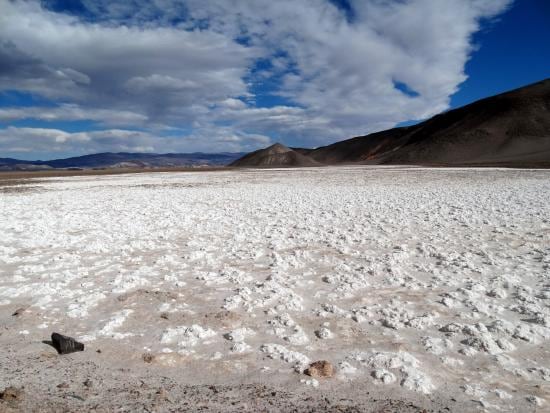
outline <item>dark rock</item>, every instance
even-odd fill
[[[0,399],[6,401],[19,401],[23,399],[23,390],[20,389],[15,387],[8,387],[2,392],[0,392]]]
[[[19,316],[23,314],[27,309],[27,307],[22,307],[24,308],[18,308],[17,311],[16,309],[12,315],[13,316]]]
[[[59,334],[54,332],[51,336],[52,342],[53,347],[56,349],[59,354],[67,354],[80,351],[84,351],[84,344],[79,342],[74,339],[70,337]]]
[[[316,378],[329,378],[334,376],[335,370],[333,365],[329,362],[325,360],[320,360],[322,361],[317,361],[310,364],[308,368],[304,372],[304,374]]]
[[[148,353],[144,353],[142,356],[143,361],[147,363],[152,363],[154,361],[155,357],[153,354],[146,352]]]
[[[58,383],[57,388],[64,389],[69,388],[69,384],[65,382],[59,384]]]
[[[168,399],[168,393],[165,389],[161,387],[161,388],[157,390],[156,394],[156,398],[161,400],[165,400]]]
[[[126,294],[124,294],[117,297],[117,299],[118,301],[123,302],[127,300],[128,299],[128,295]]]

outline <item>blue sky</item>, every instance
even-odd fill
[[[27,159],[46,159],[107,151],[188,152],[249,151],[280,141],[288,145],[314,147],[398,125],[409,124],[471,101],[550,77],[550,3],[544,0],[387,0],[303,0],[257,0],[141,0],[123,1],[91,0],[0,0],[0,156]]]
[[[466,72],[469,77],[464,83],[460,85],[460,90],[452,96],[451,107],[458,107],[486,97],[542,80],[550,76],[550,2],[546,0],[516,0],[510,8],[498,18],[488,24],[481,30],[474,34],[474,43],[478,45],[479,50],[473,53],[471,60],[466,64]]]

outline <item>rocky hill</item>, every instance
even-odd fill
[[[244,167],[299,167],[316,166],[321,165],[317,161],[279,143],[277,143],[269,147],[248,154],[234,162],[229,166]]]

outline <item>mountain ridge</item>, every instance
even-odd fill
[[[120,152],[104,152],[98,153],[66,158],[54,159],[47,161],[38,160],[36,161],[20,160],[12,158],[0,158],[0,170],[55,169],[77,168],[86,169],[96,169],[130,167],[144,168],[149,167],[162,167],[225,166],[245,154],[243,153],[231,153],[227,152],[213,153],[194,152],[192,153],[142,153]]]
[[[348,139],[314,149],[296,148],[294,151],[317,162],[321,165],[360,164],[458,166],[493,166],[550,167],[550,78],[523,87],[485,98],[461,107],[444,112],[412,126],[398,127]],[[248,165],[241,159],[233,163],[239,166],[272,166],[254,164]]]

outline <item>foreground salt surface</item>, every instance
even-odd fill
[[[257,170],[183,174],[178,173],[49,179],[34,183],[32,190],[0,192],[0,311],[11,314],[16,308],[30,306],[17,328],[21,340],[44,339],[55,329],[102,348],[121,347],[118,357],[136,360],[145,352],[154,356],[154,363],[167,369],[192,364],[206,370],[222,367],[226,376],[262,376],[274,382],[295,381],[298,385],[315,387],[327,385],[299,374],[310,361],[326,359],[334,363],[339,371],[333,381],[366,383],[391,392],[397,389],[425,395],[441,392],[473,400],[472,409],[497,411],[519,406],[532,410],[550,408],[550,171],[379,168],[316,168],[296,170]]]

